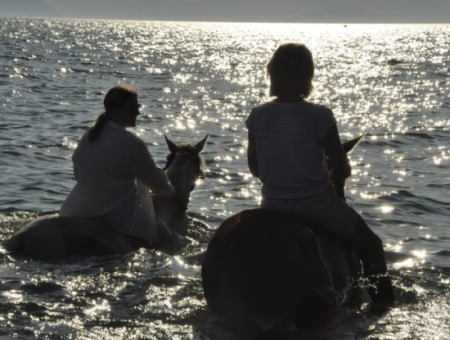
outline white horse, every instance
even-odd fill
[[[98,221],[84,218],[63,217],[56,215],[51,215],[36,219],[17,232],[13,236],[6,244],[6,249],[13,253],[21,253],[30,258],[43,260],[63,258],[72,255],[79,255],[88,256],[114,254],[125,254],[141,247],[144,243],[115,230],[111,227]],[[170,153],[167,158],[167,163],[165,168],[167,176],[175,188],[176,194],[171,198],[153,197],[154,210],[157,216],[165,221],[168,227],[172,230],[186,219],[186,213],[191,191],[195,188],[195,184],[198,179],[204,176],[203,172],[205,165],[201,153],[205,146],[208,136],[197,144],[189,143],[174,144],[165,136],[166,143]]]
[[[204,256],[202,271],[202,279],[205,296],[211,309],[215,313],[240,323],[255,317],[275,317],[290,320],[301,330],[319,330],[324,328],[333,320],[336,310],[345,302],[349,302],[353,280],[359,276],[360,266],[352,250],[332,243],[330,235],[319,234],[313,225],[308,225],[290,216],[263,209],[241,211],[225,220],[215,233]],[[353,149],[363,136],[343,144],[346,153]],[[343,189],[338,191],[345,200]]]

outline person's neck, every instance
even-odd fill
[[[300,97],[277,97],[274,101],[274,102],[283,103],[300,103],[305,101],[304,98]]]
[[[107,118],[112,121],[126,129],[127,128],[131,127],[125,122],[117,117],[113,117],[115,116]]]

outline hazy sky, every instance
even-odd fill
[[[18,15],[31,16],[59,16],[71,18],[96,18],[158,20],[246,21],[259,22],[363,22],[450,22],[450,0],[99,0],[0,0],[0,16]]]

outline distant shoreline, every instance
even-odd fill
[[[450,22],[297,22],[265,21],[229,21],[187,20],[172,20],[142,19],[133,19],[101,18],[80,18],[72,17],[74,18],[62,17],[43,17],[21,16],[4,16],[0,15],[0,19],[25,19],[70,20],[87,20],[110,21],[128,21],[151,22],[167,22],[190,23],[220,23],[225,24],[229,23],[238,24],[290,24],[319,25],[389,25],[450,25]]]

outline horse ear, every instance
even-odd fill
[[[204,139],[195,145],[195,146],[196,151],[199,155],[203,150],[209,137],[209,133]]]
[[[178,146],[177,148],[176,144],[169,140],[167,136],[165,135],[164,134],[165,141],[168,149],[170,153],[176,153],[176,151],[178,150]]]
[[[342,144],[344,151],[346,154],[351,152],[359,143],[365,135],[365,134],[362,135],[354,139],[347,141]]]

